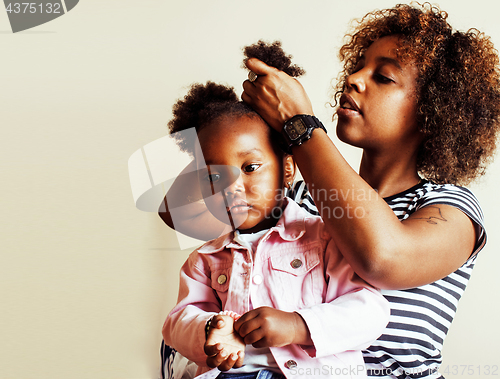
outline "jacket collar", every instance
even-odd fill
[[[286,197],[284,199],[284,209],[283,213],[275,226],[269,229],[269,230],[264,236],[274,233],[278,233],[281,238],[286,241],[293,241],[297,240],[303,236],[305,232],[305,220],[308,215],[306,211],[301,208],[298,204]],[[226,248],[236,248],[240,249],[243,247],[240,244],[234,241],[234,230],[229,233],[221,236],[202,245],[197,251],[201,254],[211,254],[216,253]]]

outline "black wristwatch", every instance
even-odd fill
[[[291,153],[291,148],[294,146],[298,146],[302,144],[311,138],[314,129],[319,128],[323,129],[327,133],[326,129],[320,121],[315,116],[307,115],[300,114],[293,117],[285,123],[282,133],[286,142],[288,149]]]

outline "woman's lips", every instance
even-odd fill
[[[338,116],[350,116],[361,115],[362,113],[360,109],[352,97],[348,94],[347,93],[343,93],[340,99],[340,106],[337,111]]]

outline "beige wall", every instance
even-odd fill
[[[316,111],[334,135],[326,106],[329,80],[339,71],[335,53],[349,20],[373,8],[392,6],[396,1],[341,1],[333,0],[295,1],[186,0],[182,1],[82,0],[68,15],[26,32],[11,34],[6,14],[0,11],[1,68],[0,72],[2,208],[0,279],[0,379],[48,378],[143,379],[157,377],[161,323],[176,299],[178,269],[191,249],[179,250],[176,237],[154,214],[135,209],[129,182],[127,162],[134,151],[164,136],[172,104],[191,82],[211,80],[227,82],[239,90],[246,74],[240,67],[241,47],[260,38],[282,40],[285,48],[309,71],[303,82],[311,97]],[[498,188],[500,167],[498,162],[474,189],[484,208],[489,237],[445,345],[445,365],[474,365],[475,376],[447,375],[451,378],[479,377],[478,366],[500,364],[497,353],[500,276],[496,274],[500,249]],[[443,0],[440,4],[450,13],[450,21],[459,28],[476,27],[490,34],[500,47],[500,28],[492,1]],[[357,165],[358,152],[343,145],[342,150],[353,165]]]

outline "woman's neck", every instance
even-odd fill
[[[381,197],[387,197],[401,192],[419,183],[420,179],[417,172],[416,165],[416,155],[411,157],[401,157],[397,158],[389,155],[385,157],[378,154],[370,153],[364,150],[359,171],[360,176],[373,188],[376,189]]]

